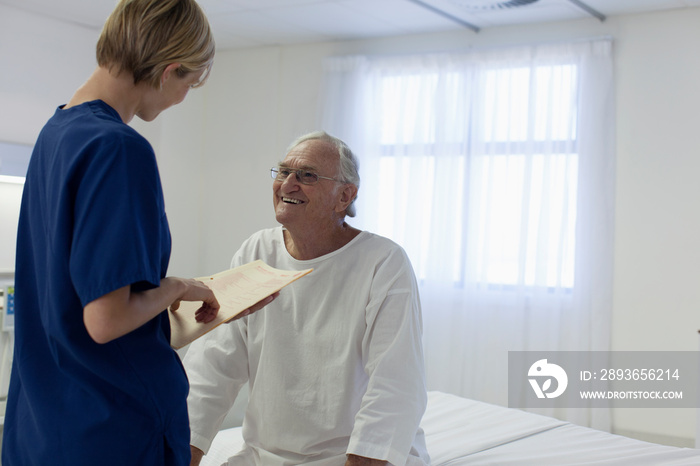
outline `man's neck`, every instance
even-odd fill
[[[329,230],[312,230],[308,229],[304,231],[293,228],[287,228],[283,230],[285,245],[287,250],[291,256],[298,260],[309,260],[317,258],[337,250],[343,247],[355,238],[361,231],[342,222],[343,223]]]

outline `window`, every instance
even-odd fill
[[[490,66],[477,71],[460,71],[390,73],[381,77],[373,92],[379,144],[370,169],[378,171],[378,193],[365,208],[374,212],[373,229],[400,242],[409,252],[419,279],[447,280],[460,285],[471,281],[485,287],[540,286],[571,289],[574,285],[578,164],[577,121],[578,74],[576,64],[558,63],[534,66]]]

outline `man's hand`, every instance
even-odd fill
[[[200,463],[204,455],[203,451],[196,447],[191,445],[190,447],[191,449],[191,459],[190,466],[199,466]]]
[[[348,454],[345,466],[384,466],[388,464],[388,462],[384,460],[380,460],[358,456],[352,454]]]
[[[279,296],[279,292],[275,292],[275,293],[265,298],[252,306],[238,314],[232,319],[228,322],[232,322],[241,318],[249,315],[261,309],[270,303]]]

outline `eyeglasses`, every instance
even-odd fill
[[[314,172],[304,169],[293,169],[286,167],[278,167],[270,169],[271,177],[277,181],[284,181],[293,173],[294,173],[298,182],[307,185],[314,185],[321,179],[325,179],[343,183],[343,181],[333,178],[321,176]]]

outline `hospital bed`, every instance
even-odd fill
[[[663,466],[700,465],[700,450],[666,446],[645,442],[576,425],[549,417],[463,398],[446,393],[431,391],[428,395],[428,404],[421,425],[425,432],[427,446],[434,466],[449,465],[523,465],[544,466],[584,465]],[[240,427],[221,430],[215,439],[209,453],[202,462],[202,466],[219,466],[241,449],[243,443]]]

